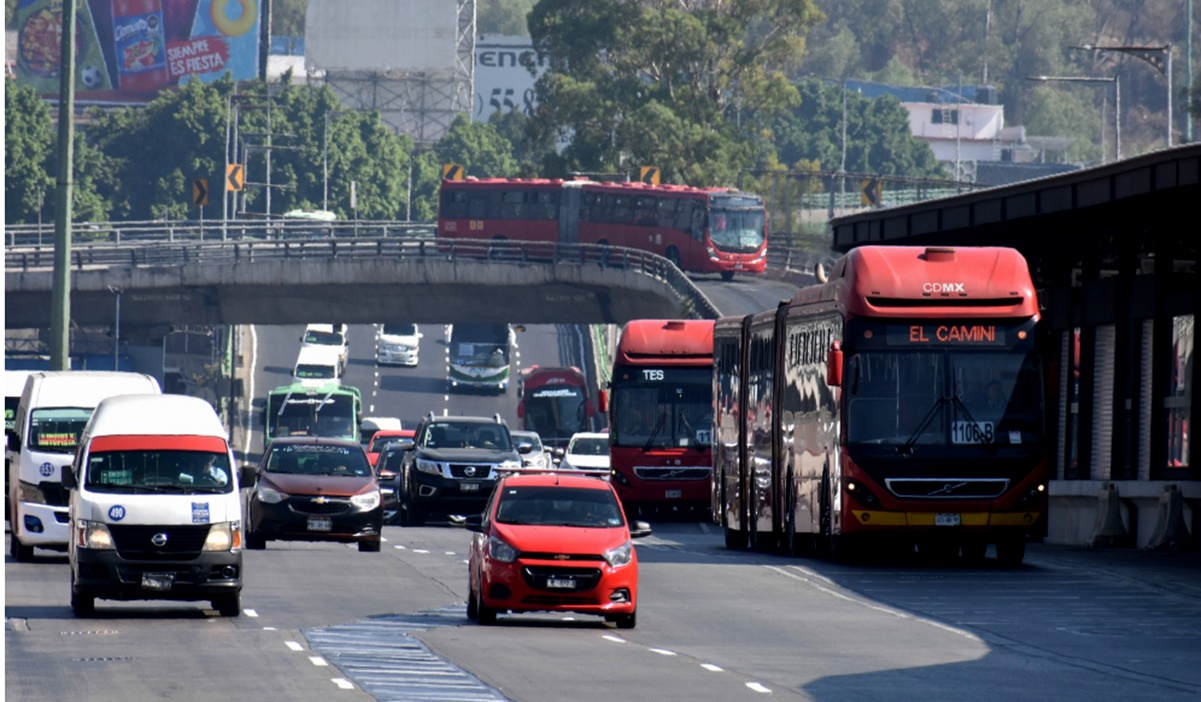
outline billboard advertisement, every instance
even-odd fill
[[[77,0],[75,37],[76,101],[80,103],[124,104],[148,102],[162,89],[178,85],[193,77],[208,83],[230,72],[236,80],[258,78],[260,12],[257,0]],[[60,80],[60,49],[63,0],[19,0],[16,12],[17,40],[16,79],[50,98],[58,97]]]
[[[480,36],[476,43],[475,52],[473,121],[485,122],[496,112],[506,113],[515,109],[528,115],[532,113],[535,103],[534,84],[545,71],[549,61],[540,61],[529,37],[503,36]]]

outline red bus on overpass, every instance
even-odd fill
[[[629,514],[708,511],[710,494],[713,354],[713,320],[633,320],[622,329],[615,353],[607,402],[609,414],[611,479]]]
[[[1017,251],[1005,248],[864,246],[853,249],[835,264],[826,282],[802,289],[775,310],[717,321],[714,331],[716,436],[712,513],[730,548],[779,548],[792,554],[821,546],[839,556],[851,551],[879,552],[890,548],[982,560],[991,544],[1002,564],[1021,563],[1027,541],[1045,535],[1050,451],[1045,425],[1043,370],[1033,340],[1039,309],[1027,263]]]
[[[765,204],[760,196],[727,188],[701,188],[679,185],[654,185],[637,182],[616,183],[581,180],[487,178],[442,181],[436,237],[441,241],[455,240],[526,241],[624,247],[665,256],[683,271],[719,274],[729,280],[738,272],[761,273],[766,269],[767,234]]]

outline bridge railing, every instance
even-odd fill
[[[319,221],[277,218],[257,220],[245,219],[224,221],[165,221],[93,222],[72,223],[72,245],[146,243],[201,241],[245,241],[372,238],[381,237],[414,238],[434,238],[435,224],[428,222],[366,221],[353,220]],[[55,239],[54,224],[6,224],[4,234],[6,247],[23,246],[53,246]]]
[[[648,252],[614,246],[516,241],[464,240],[436,241],[430,238],[378,237],[281,240],[241,240],[221,242],[174,242],[77,245],[71,249],[71,267],[79,271],[120,267],[152,267],[202,264],[219,265],[270,260],[289,260],[355,258],[486,260],[499,264],[521,265],[531,263],[586,266],[593,265],[604,268],[629,269],[662,280],[678,292],[698,317],[717,318],[719,312],[694,283],[666,258]],[[44,245],[5,249],[6,272],[52,270],[54,265],[54,246]]]

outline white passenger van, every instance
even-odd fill
[[[212,407],[204,399],[180,395],[128,395],[102,400],[82,433],[76,463],[65,471],[64,481],[69,493],[72,536],[70,541],[71,605],[77,617],[93,614],[96,598],[118,600],[208,600],[222,616],[238,616],[241,611],[243,524],[238,472],[225,429]]]
[[[14,451],[9,448],[9,436],[15,436],[15,419],[16,413],[26,380],[33,370],[9,370],[4,371],[6,389],[4,414],[5,425],[5,496],[11,493],[11,465],[15,455]],[[5,520],[10,519],[11,511],[11,500],[5,498]]]
[[[342,372],[341,358],[338,349],[329,346],[301,346],[294,368],[293,375],[294,382],[299,383],[305,387],[319,387],[330,382],[341,384]]]
[[[348,365],[348,330],[346,324],[309,324],[300,338],[302,348],[315,346],[325,348],[333,348],[338,350],[342,372]]]
[[[138,373],[110,371],[37,371],[28,376],[14,419],[14,433],[7,444],[14,457],[10,471],[9,499],[11,519],[10,552],[16,562],[32,561],[35,547],[66,551],[68,542],[68,504],[62,481],[62,468],[70,464],[76,451],[79,437],[96,406],[107,397],[129,394],[161,393],[159,382],[151,376]]]

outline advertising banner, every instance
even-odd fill
[[[192,76],[208,83],[230,72],[236,80],[251,79],[258,77],[260,13],[257,0],[76,0],[76,102],[81,103],[129,104],[151,101],[160,90],[184,83]],[[32,86],[49,99],[59,96],[60,50],[63,0],[19,0],[15,18],[18,32],[16,75],[18,82]]]

